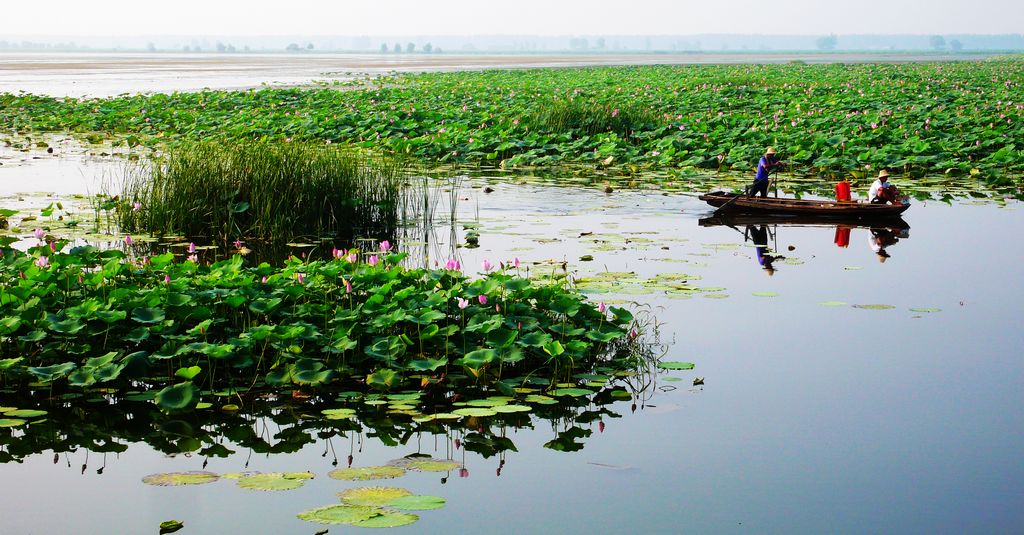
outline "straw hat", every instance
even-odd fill
[[[768,155],[773,155],[777,154],[776,150],[772,147],[768,147],[765,153],[766,157]]]
[[[884,169],[880,171],[878,177],[879,179],[883,178],[887,178],[890,176],[887,170]]]

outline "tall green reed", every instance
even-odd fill
[[[633,137],[635,132],[641,131],[657,123],[657,116],[651,110],[632,104],[614,106],[580,98],[564,99],[555,100],[540,106],[533,122],[535,127],[554,132],[574,132],[584,135],[594,135],[606,132],[616,132],[621,138],[629,139]]]
[[[198,143],[178,145],[160,159],[134,164],[127,174],[118,211],[118,222],[123,232],[171,234],[226,240],[239,239],[275,241],[311,236],[350,239],[356,236],[391,236],[398,226],[404,166],[398,160],[375,157],[348,147],[307,144],[254,141],[242,143]]]

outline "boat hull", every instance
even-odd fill
[[[701,195],[700,199],[719,209],[721,213],[791,216],[799,215],[850,220],[869,220],[897,218],[909,208],[909,204],[896,205],[882,204],[873,204],[853,201],[841,202],[830,200],[777,198],[773,197],[752,197],[719,191]]]

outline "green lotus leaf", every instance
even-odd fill
[[[142,482],[149,485],[160,486],[173,486],[194,485],[210,483],[218,480],[219,476],[215,473],[203,471],[192,471],[188,472],[162,473],[148,475],[143,478]]]
[[[394,466],[369,466],[371,467],[348,468],[336,469],[328,473],[328,476],[334,479],[350,481],[359,481],[383,479],[391,479],[403,476],[407,470],[400,467]]]
[[[75,369],[76,365],[71,362],[66,362],[61,364],[44,367],[32,367],[28,368],[28,372],[37,377],[40,381],[49,382],[65,377]]]
[[[367,385],[377,388],[384,389],[388,389],[393,387],[400,382],[401,378],[400,374],[394,370],[386,368],[382,368],[367,376],[366,381]]]
[[[536,394],[532,394],[527,396],[524,400],[529,403],[535,403],[543,405],[557,404],[559,402],[557,400],[551,397],[543,395]]]
[[[18,337],[18,340],[31,343],[38,342],[44,340],[47,336],[46,332],[41,330],[36,330],[32,331],[26,335]]]
[[[560,397],[564,396],[573,397],[577,397],[586,396],[594,393],[590,390],[579,388],[559,388],[551,391],[548,393],[552,396]]]
[[[24,418],[29,419],[47,415],[49,413],[45,410],[29,409],[17,409],[5,413],[5,417]]]
[[[265,491],[283,491],[296,489],[301,487],[305,484],[305,480],[312,478],[312,474],[305,472],[298,472],[296,473],[263,473],[252,475],[238,479],[238,486],[245,489]]]
[[[852,307],[854,308],[872,310],[882,310],[895,309],[896,307],[892,305],[882,304],[856,304]]]
[[[472,400],[465,402],[465,406],[478,407],[494,407],[508,404],[509,400],[503,399],[493,399],[489,398],[487,399],[482,399]]]
[[[423,415],[412,418],[414,422],[423,423],[439,420],[457,420],[464,417],[461,415],[450,413],[437,413],[435,414]]]
[[[443,357],[438,359],[420,359],[409,361],[406,365],[406,369],[413,371],[433,371],[442,366],[448,364],[448,359]]]
[[[152,324],[161,322],[166,318],[165,311],[159,308],[146,308],[140,307],[134,309],[132,312],[132,319],[137,322],[145,324]]]
[[[161,535],[166,534],[173,533],[180,530],[184,527],[183,523],[177,520],[170,520],[159,523],[159,532]]]
[[[941,312],[941,309],[937,308],[911,308],[910,311],[920,313],[934,313]]]
[[[26,420],[14,418],[0,418],[0,428],[11,427],[17,427],[25,424]]]
[[[342,504],[335,504],[314,509],[302,512],[297,515],[299,519],[322,524],[352,524],[355,522],[364,521],[376,516],[380,515],[383,510],[377,507]]]
[[[848,303],[841,301],[826,301],[819,303],[821,306],[835,307],[845,306],[849,304]]]
[[[441,497],[426,495],[411,495],[394,499],[386,505],[401,510],[430,510],[443,508],[446,504],[446,499]]]
[[[354,416],[356,413],[355,409],[347,408],[335,408],[333,409],[326,409],[321,411],[321,415],[322,414],[328,417],[333,416],[342,416],[347,417]]]
[[[373,506],[382,506],[394,499],[399,497],[411,495],[411,492],[403,488],[380,486],[372,487],[359,487],[347,489],[337,494],[343,502],[354,505]]]
[[[193,366],[186,368],[180,368],[175,372],[175,376],[182,378],[189,381],[196,377],[202,370],[202,368],[198,366]]]
[[[25,359],[22,357],[15,357],[17,358],[0,359],[0,371],[7,370],[22,362]]]
[[[471,417],[482,417],[493,416],[497,414],[497,412],[491,408],[477,407],[467,407],[454,410],[451,412],[454,414]]]
[[[158,407],[164,410],[173,411],[185,410],[194,406],[198,402],[199,394],[199,389],[191,382],[185,382],[165,388],[156,394],[154,400]]]
[[[494,411],[500,414],[506,413],[529,412],[533,410],[531,407],[522,405],[516,405],[507,405],[492,407]]]
[[[402,526],[412,524],[420,519],[417,515],[409,513],[404,513],[393,511],[382,510],[381,514],[362,521],[352,522],[353,526],[365,528],[389,528]]]
[[[659,362],[656,367],[666,370],[691,370],[695,368],[695,364],[690,362],[670,361],[666,362]]]
[[[243,472],[227,473],[219,475],[223,479],[231,479],[235,480],[260,474],[260,472],[256,471],[251,471],[249,472]]]
[[[417,457],[406,457],[390,461],[389,465],[401,467],[411,471],[428,472],[447,472],[459,468],[461,464],[452,460],[447,460],[416,456]]]

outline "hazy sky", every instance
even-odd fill
[[[508,0],[500,2],[485,0],[177,0],[166,2],[147,0],[51,0],[36,2],[4,1],[0,18],[0,37],[16,35],[166,35],[170,34],[237,35],[473,35],[494,34],[587,35],[741,33],[818,35],[828,33],[913,33],[1024,33],[1024,0],[860,0],[849,2],[816,0]]]

